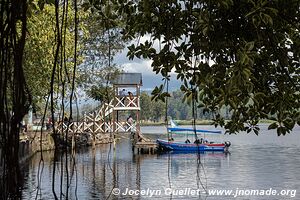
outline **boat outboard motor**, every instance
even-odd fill
[[[224,143],[226,147],[230,147],[231,146],[231,142],[229,141],[225,141]]]

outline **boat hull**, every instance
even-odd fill
[[[221,143],[210,143],[194,144],[190,143],[176,142],[164,140],[157,139],[157,143],[159,147],[159,149],[164,150],[170,151],[187,152],[196,152],[201,151],[199,152],[210,151],[217,151],[221,152],[228,151],[228,147],[225,144]]]

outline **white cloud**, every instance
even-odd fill
[[[135,61],[124,63],[121,65],[124,71],[127,72],[143,73],[144,74],[151,75],[155,74],[152,70],[151,63],[152,65],[152,61],[150,60],[138,60],[141,62],[135,62]]]
[[[156,86],[162,83],[162,76],[153,72],[151,65],[153,61],[148,59],[142,59],[134,58],[133,60],[129,60],[127,56],[128,50],[126,47],[124,50],[115,56],[115,61],[125,72],[138,73],[142,73],[143,79],[143,84],[144,82],[143,89],[146,90],[151,90]],[[176,80],[175,68],[170,73],[171,77],[170,86],[171,90],[174,90],[179,88],[180,83],[181,82]],[[140,43],[144,43],[146,40],[150,41],[150,35],[142,36],[139,40]],[[159,45],[158,41],[155,41],[154,45],[153,45],[155,49],[159,49]],[[135,44],[135,46],[138,42],[138,40],[134,40],[128,45]]]

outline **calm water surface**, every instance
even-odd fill
[[[94,150],[89,148],[78,151],[75,157],[75,166],[72,161],[71,154],[60,154],[55,163],[56,168],[54,185],[58,198],[63,198],[66,193],[67,179],[71,183],[68,192],[69,199],[191,199],[206,199],[211,200],[224,199],[300,199],[300,154],[300,127],[296,127],[292,134],[279,138],[274,131],[267,131],[267,125],[261,125],[261,135],[241,133],[237,135],[225,135],[220,138],[211,138],[215,140],[228,140],[232,143],[229,154],[219,153],[210,153],[200,154],[200,164],[197,154],[178,154],[146,155],[133,155],[129,138],[117,141],[115,150],[112,145],[100,145]],[[25,177],[23,192],[23,199],[53,199],[52,187],[53,179],[53,169],[54,157],[53,152],[43,152],[44,166],[39,168],[40,154],[34,157],[23,170]],[[164,127],[142,127],[143,133],[148,133],[151,138],[166,138],[161,133],[166,132]],[[283,191],[283,195],[249,195],[250,190],[257,190],[265,192],[287,190],[291,191]],[[232,194],[220,196],[204,193],[220,189],[232,190]],[[119,191],[124,194],[128,189],[136,193],[129,195],[117,195],[111,194]],[[187,136],[182,135],[174,139],[185,140]],[[238,190],[242,190],[236,198],[232,195]],[[209,126],[201,126],[202,129],[214,129]],[[167,188],[172,188],[174,195],[169,195],[171,190]],[[200,196],[190,191],[199,191]],[[44,171],[38,176],[39,169]],[[137,194],[143,191],[146,195]],[[37,187],[42,189],[37,193]],[[120,190],[111,190],[116,187]],[[188,136],[191,141],[193,136]],[[65,160],[69,160],[67,166]],[[61,190],[63,195],[59,196]]]

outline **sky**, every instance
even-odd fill
[[[163,84],[162,78],[164,78],[159,74],[154,73],[152,70],[151,64],[152,62],[153,61],[149,60],[134,58],[133,60],[129,60],[127,56],[127,47],[125,47],[125,49],[120,53],[115,56],[115,61],[125,72],[138,73],[142,73],[143,85],[141,89],[143,91],[151,91],[153,90],[155,86],[160,86],[158,85]],[[180,81],[176,80],[176,75],[175,73],[171,73],[171,78],[169,84],[169,90],[172,91],[176,90],[180,88]]]
[[[129,60],[127,56],[127,47],[125,47],[125,49],[121,52],[117,54],[114,58],[115,63],[121,67],[125,72],[138,73],[142,73],[143,85],[141,88],[141,91],[145,91],[149,93],[157,86],[164,83],[162,80],[163,77],[159,74],[154,73],[152,70],[151,64],[152,62],[153,61],[149,60],[134,58],[133,60]],[[94,107],[99,106],[99,102],[93,100],[88,97],[84,94],[79,94],[81,95],[78,102],[80,107],[87,105],[92,106]],[[169,84],[169,90],[170,92],[179,89],[181,84],[176,78],[176,74],[173,72],[171,72],[170,75],[171,76]]]
[[[142,73],[143,85],[141,88],[141,91],[145,91],[149,93],[156,87],[154,86],[158,86],[164,83],[162,80],[163,77],[159,74],[154,73],[152,70],[151,63],[153,62],[150,60],[134,58],[133,60],[129,60],[127,56],[126,56],[128,51],[126,46],[123,51],[115,55],[114,60],[115,63],[122,68],[125,72],[132,73]],[[176,74],[172,71],[170,74],[171,77],[169,83],[169,92],[174,91],[179,89],[181,84],[176,78]],[[84,94],[81,94],[79,102],[78,102],[80,106],[89,105],[98,106],[99,102],[97,102],[92,99],[91,99]],[[140,42],[144,42],[144,40],[149,39],[148,35],[140,38]],[[158,48],[157,44],[154,44],[154,48]],[[128,46],[132,44],[127,45]]]

